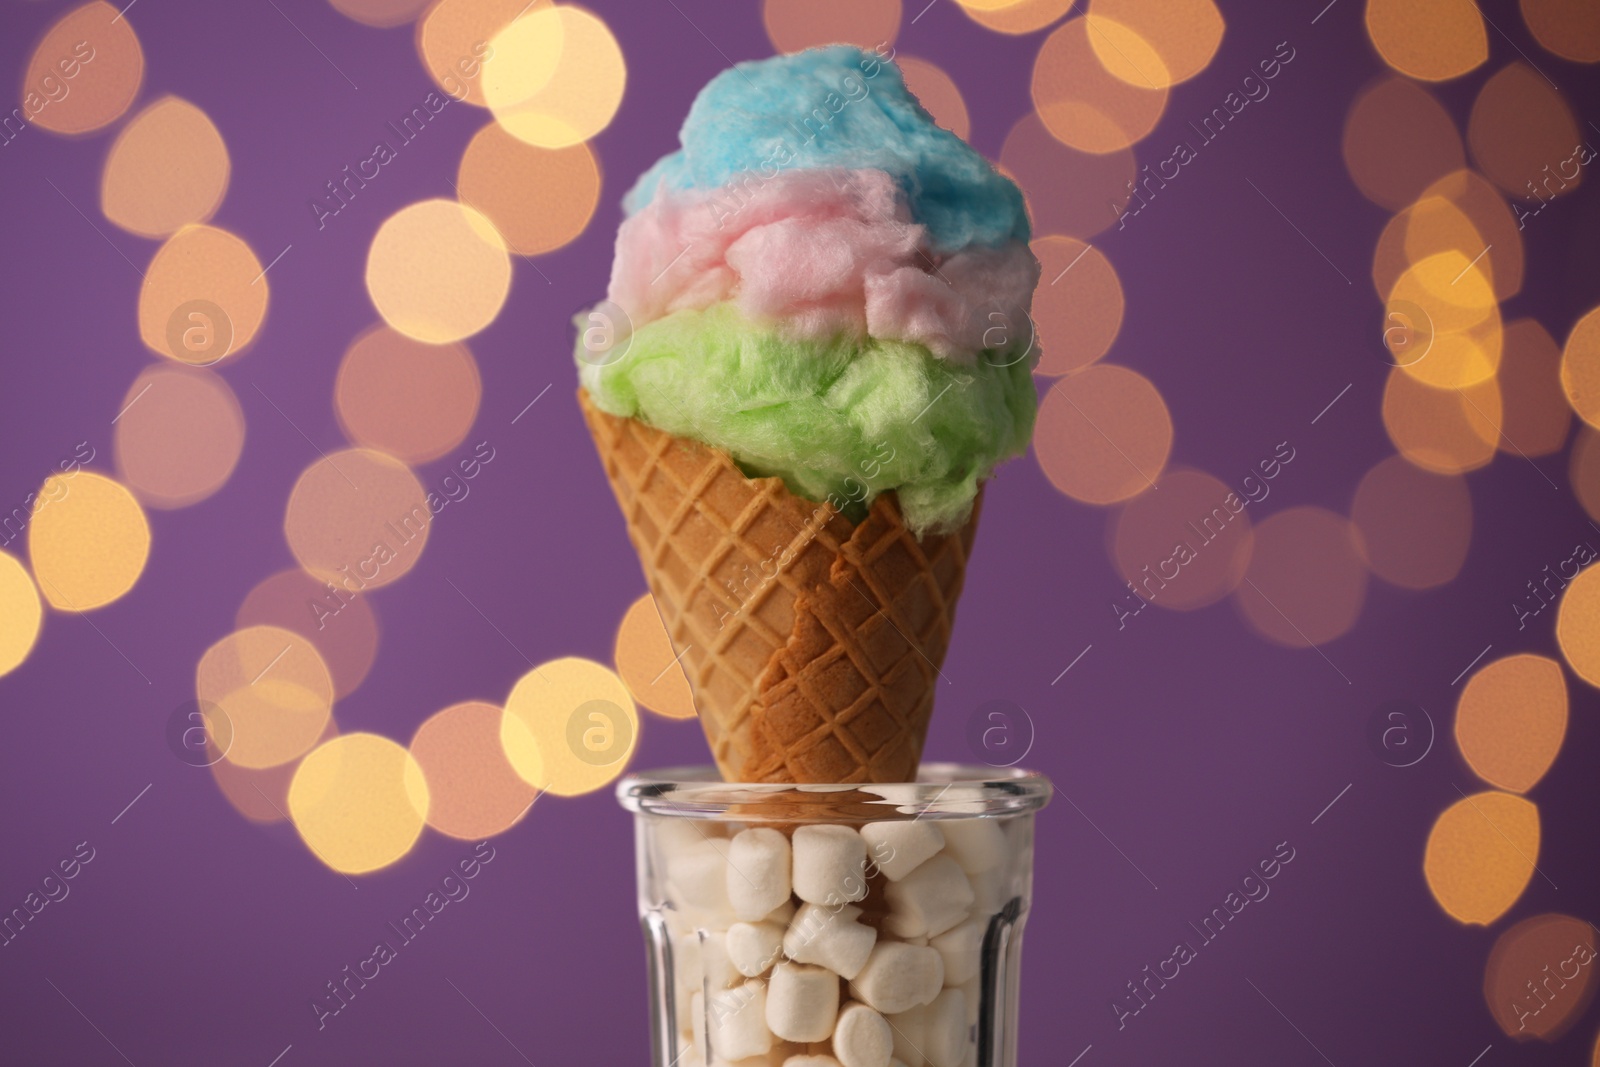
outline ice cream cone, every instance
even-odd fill
[[[822,783],[899,782],[915,779],[976,526],[978,510],[954,533],[917,538],[906,526],[892,492],[880,494],[860,523],[852,523],[834,508],[792,494],[778,478],[747,478],[726,453],[595,408],[580,389],[580,403],[664,623],[689,677],[700,717],[720,771],[728,781]]]

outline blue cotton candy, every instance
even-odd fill
[[[743,63],[716,76],[698,95],[680,132],[681,149],[659,160],[626,195],[623,206],[631,215],[648,204],[663,181],[670,189],[727,189],[727,210],[738,210],[742,188],[793,168],[877,169],[891,174],[908,196],[913,220],[924,225],[936,253],[1030,238],[1030,229],[1021,191],[955,134],[940,127],[908,91],[898,68],[878,53],[841,45]]]

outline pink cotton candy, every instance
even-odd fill
[[[609,296],[640,326],[682,309],[702,310],[729,301],[754,320],[772,322],[793,338],[814,339],[843,335],[919,343],[942,358],[970,363],[981,349],[996,347],[995,325],[1028,308],[1040,268],[1026,244],[1015,240],[998,247],[973,246],[940,258],[928,251],[925,228],[911,221],[906,198],[890,174],[875,170],[809,170],[779,171],[768,179],[752,172],[719,190],[659,190],[651,203],[625,221],[619,230]]]

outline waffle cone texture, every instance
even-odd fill
[[[892,491],[876,496],[866,517],[854,524],[833,508],[792,494],[778,478],[748,478],[725,452],[598,410],[580,389],[579,402],[666,628],[691,683],[695,704],[719,770],[727,781],[817,783],[901,782],[915,780],[974,536],[978,510],[953,533],[917,538],[905,525]]]

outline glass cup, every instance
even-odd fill
[[[740,784],[723,782],[712,767],[675,768],[626,778],[618,785],[618,799],[635,814],[638,903],[649,959],[653,1067],[783,1066],[791,1056],[831,1056],[843,1065],[904,1063],[907,1067],[1015,1067],[1021,939],[1031,900],[1034,813],[1048,801],[1051,785],[1040,775],[1016,769],[925,763],[916,783],[845,785]]]

